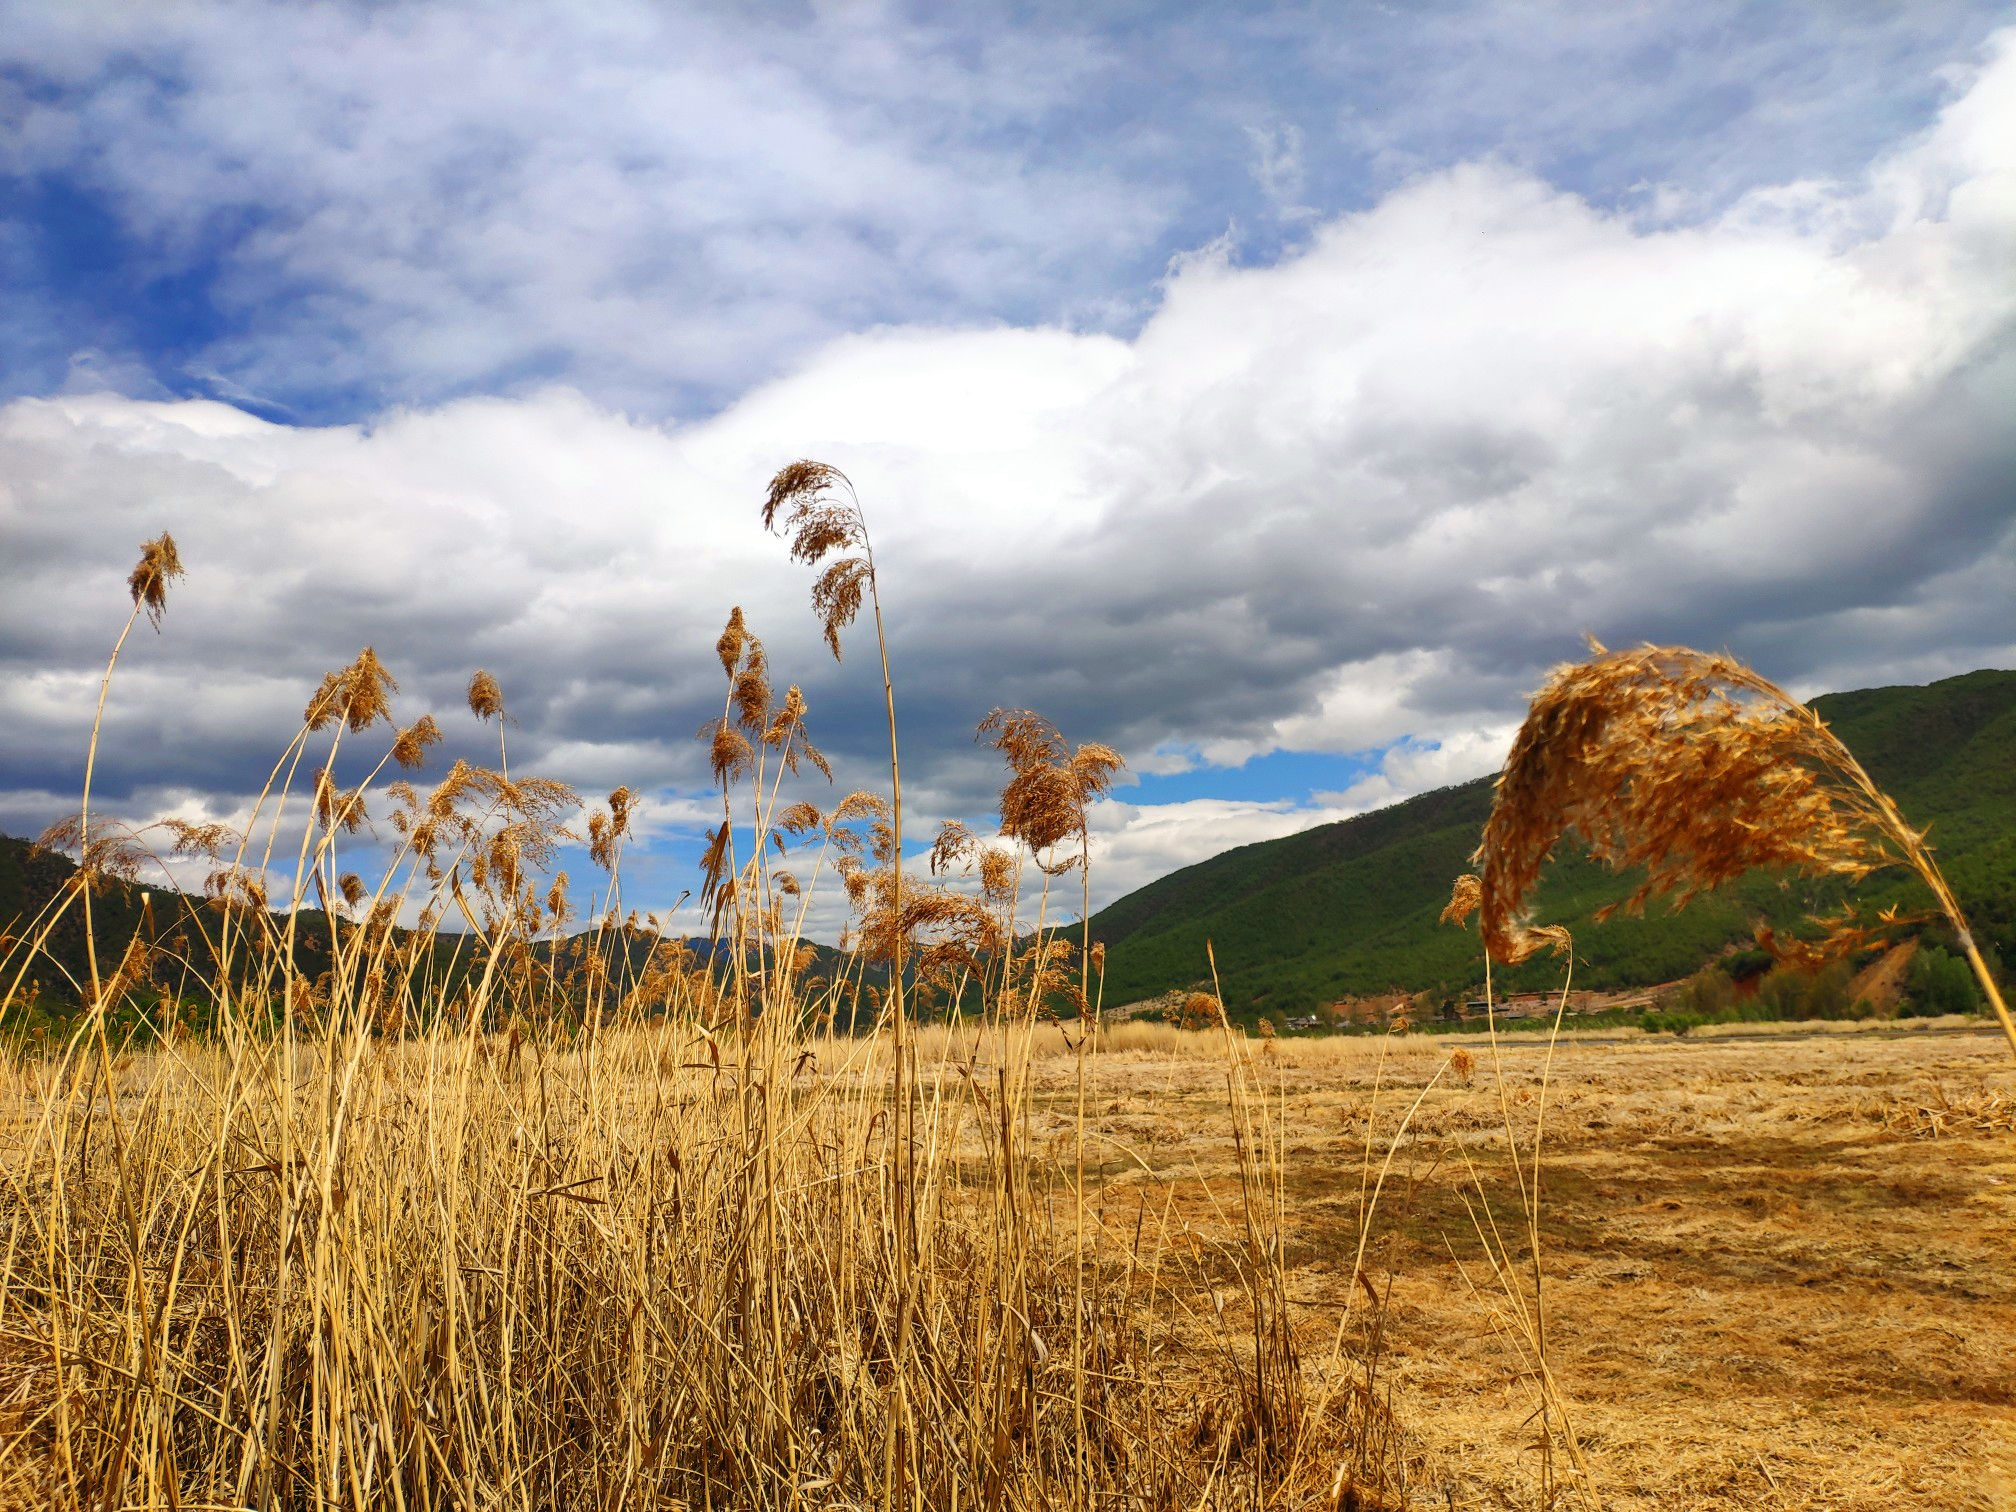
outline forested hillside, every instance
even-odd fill
[[[1466,870],[1491,804],[1491,781],[1482,778],[1335,824],[1228,852],[1132,892],[1093,917],[1093,935],[1108,946],[1106,1001],[1115,1005],[1201,982],[1207,974],[1205,941],[1213,941],[1228,1007],[1298,1012],[1341,997],[1399,989],[1461,991],[1482,980],[1476,934],[1438,923],[1453,877]],[[1983,670],[1920,687],[1890,687],[1823,696],[1814,705],[1915,825],[1928,826],[1942,864],[1982,938],[2006,960],[2016,956],[2016,672]],[[1841,901],[1840,887],[1760,874],[1676,912],[1656,902],[1641,919],[1618,915],[1599,927],[1592,914],[1629,893],[1632,881],[1565,850],[1550,868],[1535,902],[1540,921],[1567,924],[1576,936],[1576,984],[1594,988],[1641,986],[1685,975],[1733,944],[1748,940],[1759,920],[1785,927]],[[1881,873],[1856,890],[1859,903],[1929,906],[1929,894],[1899,873]],[[1513,989],[1560,985],[1560,964],[1540,960],[1498,979]]]

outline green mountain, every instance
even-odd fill
[[[1466,870],[1491,804],[1490,778],[1430,793],[1353,819],[1230,851],[1158,880],[1094,914],[1091,933],[1107,946],[1106,1004],[1124,1004],[1207,981],[1206,940],[1213,942],[1225,1001],[1234,1012],[1301,1012],[1348,995],[1404,990],[1465,991],[1483,980],[1477,934],[1438,922],[1454,878]],[[1979,936],[2005,960],[2016,959],[2016,672],[1983,670],[1920,687],[1889,687],[1823,696],[1813,704],[1914,825],[1929,827],[1938,858]],[[1598,989],[1649,985],[1686,975],[1730,947],[1750,940],[1758,921],[1786,927],[1842,901],[1842,887],[1756,873],[1677,912],[1656,902],[1638,919],[1619,914],[1599,926],[1593,912],[1628,895],[1634,882],[1564,847],[1544,878],[1534,903],[1539,921],[1567,924],[1576,939],[1575,985]],[[1916,879],[1884,871],[1854,890],[1857,903],[1930,908],[1930,895]],[[1560,986],[1561,965],[1544,959],[1495,977],[1510,991]]]

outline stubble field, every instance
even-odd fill
[[[1280,1142],[1286,1273],[1305,1361],[1317,1373],[1372,1380],[1404,1431],[1409,1503],[1462,1508],[1534,1506],[1542,1470],[1530,1358],[1482,1236],[1503,1242],[1511,1285],[1531,1307],[1534,1275],[1505,1129],[1530,1153],[1545,1099],[1538,1230],[1546,1348],[1602,1504],[1612,1508],[1984,1508],[2016,1505],[2016,1270],[2008,1243],[2016,1213],[2016,1081],[1999,1035],[1952,1029],[1913,1033],[1793,1033],[1700,1039],[1563,1040],[1552,1054],[1536,1035],[1501,1039],[1502,1089],[1487,1042],[1419,1038],[1290,1042],[1253,1056]],[[1147,1221],[1161,1243],[1222,1242],[1235,1180],[1222,1065],[1167,1033],[1157,1047],[1098,1056],[1091,1083],[1106,1146],[1102,1211],[1111,1225]],[[1362,1280],[1354,1284],[1363,1196],[1386,1175],[1366,1230]],[[1474,1062],[1467,1082],[1445,1065],[1460,1042]],[[1569,1489],[1575,1477],[1557,1453],[1551,1471]],[[1061,1100],[1069,1062],[1051,1060]]]

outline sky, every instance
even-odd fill
[[[860,490],[880,566],[913,838],[947,817],[985,826],[1002,773],[973,728],[994,706],[1027,707],[1126,755],[1130,774],[1095,816],[1094,906],[1201,858],[1493,771],[1535,686],[1593,636],[1728,649],[1805,695],[2016,663],[2016,13],[1965,3],[1034,5],[49,4],[0,2],[0,830],[28,835],[75,806],[98,686],[139,542],[172,530],[188,567],[161,633],[134,640],[109,703],[93,801],[132,818],[241,816],[321,675],[371,643],[401,681],[401,714],[439,713],[454,753],[489,749],[461,696],[474,668],[496,673],[512,713],[512,767],[644,794],[626,898],[656,908],[687,891],[715,797],[693,731],[721,707],[713,638],[741,604],[849,788],[886,770],[879,678],[865,624],[834,663],[807,606],[808,576],[757,518],[769,474],[800,455],[843,466]]]

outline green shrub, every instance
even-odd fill
[[[1697,973],[1673,999],[1672,1006],[1679,1012],[1707,1021],[1733,1011],[1736,1001],[1736,989],[1730,977],[1716,967],[1708,967]]]
[[[1907,976],[1905,999],[1900,1011],[1907,1017],[1979,1012],[1982,1002],[1971,968],[1965,959],[1951,954],[1936,945],[1920,948],[1913,959]]]
[[[1803,1010],[1799,1016],[1803,1018],[1836,1020],[1854,1017],[1854,1000],[1850,997],[1854,972],[1847,961],[1834,961],[1810,979],[1807,985]]]
[[[1807,997],[1808,979],[1804,974],[1792,968],[1780,966],[1772,969],[1762,978],[1754,1001],[1760,1018],[1766,1020],[1798,1019],[1807,1016],[1804,1011]]]
[[[1640,1023],[1646,1033],[1670,1033],[1676,1036],[1684,1036],[1705,1023],[1725,1021],[1719,1018],[1710,1018],[1697,1013],[1681,1010],[1666,1011],[1651,1011],[1642,1015]]]

